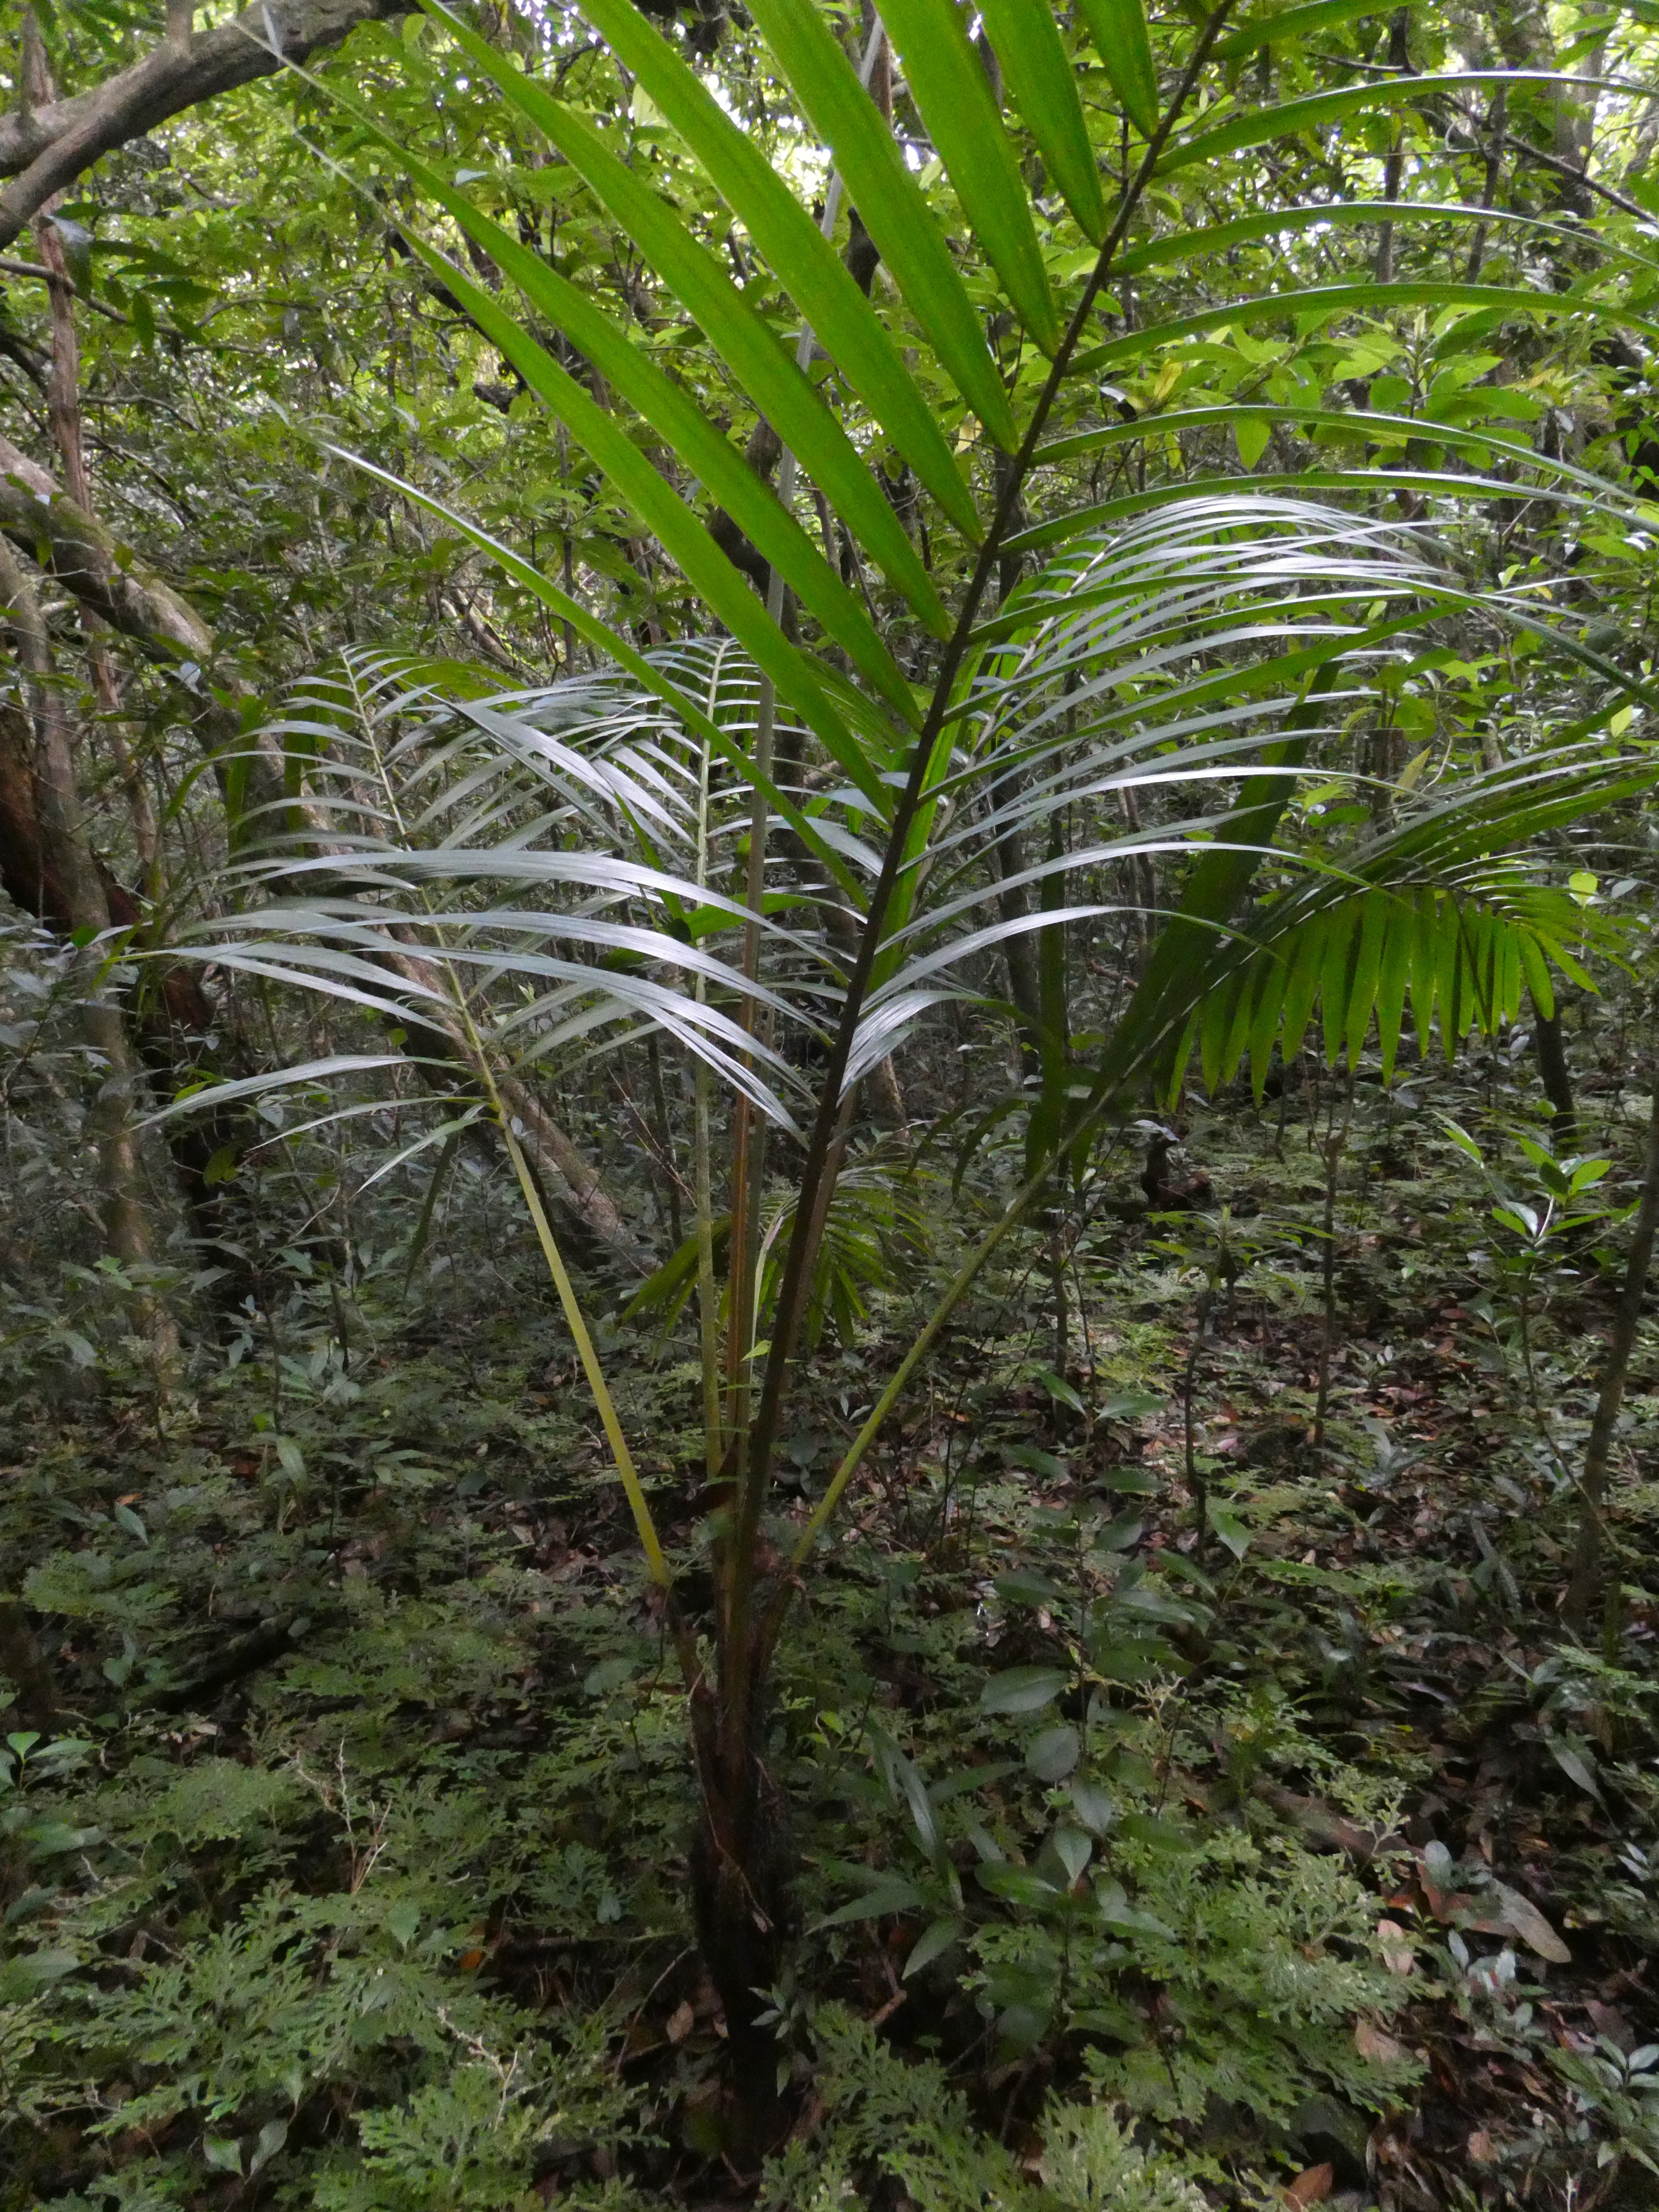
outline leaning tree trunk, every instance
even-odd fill
[[[1582,1633],[1594,1607],[1601,1582],[1605,1504],[1613,1436],[1623,1402],[1659,1220],[1659,1066],[1656,1065],[1643,1182],[1632,1231],[1624,1285],[1609,1346],[1580,1480],[1580,1516],[1572,1574],[1562,1607],[1563,1617],[1576,1633]]]
[[[46,628],[34,592],[19,562],[0,539],[0,591],[8,641],[19,666],[24,705],[0,724],[0,744],[27,748],[22,762],[11,761],[3,781],[9,792],[29,791],[40,844],[34,874],[45,914],[73,935],[94,939],[110,929],[111,917],[101,876],[84,836],[69,725],[58,688]],[[88,1133],[94,1152],[104,1231],[110,1253],[125,1265],[149,1270],[155,1257],[141,1153],[131,1114],[141,1088],[139,1066],[119,1008],[93,983],[81,1006],[82,1034],[105,1071],[88,1115]],[[170,1358],[177,1350],[177,1328],[151,1288],[142,1301],[145,1328],[158,1357]],[[5,839],[8,850],[17,842],[15,824]]]

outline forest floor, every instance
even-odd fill
[[[1364,1087],[1339,1167],[1328,1329],[1321,1232],[1334,1105],[1189,1117],[1185,1206],[1137,1218],[1134,1156],[1109,1163],[1066,1249],[1063,1340],[1045,1239],[962,1315],[927,1385],[884,1438],[793,1617],[768,1762],[792,1812],[799,1941],[775,2002],[789,2143],[769,2165],[759,2201],[781,2207],[1142,2203],[1065,2195],[1042,2159],[1073,2102],[1109,2104],[1139,2144],[1217,2205],[1639,2207],[1659,2202],[1658,1346],[1644,1340],[1618,1452],[1617,1601],[1588,1644],[1559,1624],[1583,1437],[1615,1279],[1583,1231],[1527,1284],[1530,1386],[1491,1189],[1432,1115]],[[754,2200],[726,2136],[720,2008],[698,1966],[684,1886],[689,1785],[680,1692],[556,1315],[456,1213],[407,1305],[397,1269],[290,1296],[277,1358],[255,1326],[165,1404],[64,1322],[18,1340],[0,1468],[0,1548],[27,1566],[5,1657],[20,1692],[1,1814],[0,2204],[16,2208],[725,2204]],[[684,1345],[613,1322],[605,1346],[696,1606],[696,1382]],[[786,1446],[803,1514],[931,1279],[902,1255],[853,1342],[820,1345]],[[1622,1194],[1644,1101],[1598,1107]],[[1494,1159],[1507,1098],[1492,1073],[1462,1106]]]

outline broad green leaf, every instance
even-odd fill
[[[719,191],[744,222],[755,246],[804,313],[817,340],[958,530],[973,543],[982,534],[977,509],[933,413],[902,362],[879,319],[811,216],[780,179],[752,137],[734,123],[664,36],[627,0],[592,0],[583,11],[689,146]]]
[[[1271,439],[1272,424],[1259,414],[1251,413],[1237,415],[1233,422],[1234,439],[1241,464],[1247,471],[1254,469],[1261,458]]]
[[[1281,1053],[1286,1066],[1292,1063],[1300,1053],[1314,1002],[1317,995],[1323,963],[1327,916],[1320,915],[1299,933],[1285,987]]]
[[[1304,131],[1314,131],[1356,113],[1407,106],[1419,99],[1444,99],[1447,94],[1487,86],[1504,85],[1513,90],[1531,86],[1552,92],[1564,84],[1586,90],[1588,82],[1561,71],[1480,71],[1397,78],[1253,109],[1167,149],[1158,167],[1161,175],[1189,166],[1211,165],[1227,155]]]
[[[1502,905],[1495,902],[1492,910],[1496,936],[1493,1013],[1495,1029],[1506,1024],[1514,1027],[1520,1020],[1522,1004],[1522,988],[1519,951],[1520,939],[1527,928],[1523,919],[1507,911]]]
[[[1069,1674],[1059,1669],[1029,1667],[1009,1669],[990,1680],[982,1689],[980,1700],[981,1710],[988,1713],[1023,1714],[1042,1710],[1066,1691],[1072,1679]]]
[[[1324,703],[1314,697],[1326,689],[1322,671],[1328,647],[1319,647],[1312,657],[1321,671],[1285,720],[1285,735],[1264,748],[1258,773],[1246,780],[1237,811],[1226,823],[1224,842],[1206,848],[1194,864],[1177,911],[1159,934],[1139,981],[1119,1024],[1111,1056],[1115,1062],[1127,1048],[1139,1052],[1166,1030],[1177,1003],[1193,1004],[1195,979],[1205,976],[1226,943],[1223,933],[1236,915],[1261,860],[1261,848],[1270,843],[1306,752],[1306,732],[1322,718]]]
[[[1026,192],[1006,131],[991,97],[984,67],[969,43],[955,0],[883,0],[882,15],[903,64],[906,81],[975,235],[1031,337],[1044,352],[1052,354],[1059,344],[1060,327],[1045,272]]]
[[[1080,9],[1112,86],[1130,118],[1146,136],[1151,137],[1158,126],[1158,90],[1149,32],[1142,0],[1079,0]]]
[[[1554,994],[1547,965],[1536,942],[1528,936],[1522,939],[1518,950],[1522,973],[1535,1010],[1541,1018],[1547,1021],[1555,1014]]]
[[[1510,287],[1490,286],[1456,280],[1404,280],[1385,283],[1365,282],[1285,289],[1236,301],[1229,306],[1201,311],[1123,336],[1092,350],[1076,363],[1079,373],[1111,369],[1184,338],[1223,327],[1248,327],[1257,322],[1293,316],[1304,329],[1336,317],[1385,313],[1395,307],[1480,307],[1503,314],[1534,315],[1565,313],[1616,322],[1659,340],[1659,324],[1634,314],[1616,301]],[[1417,434],[1434,435],[1441,426],[1418,423]]]
[[[1324,233],[1357,228],[1370,229],[1388,220],[1420,224],[1448,222],[1528,233],[1571,244],[1577,252],[1590,246],[1601,260],[1646,270],[1659,268],[1654,258],[1578,227],[1501,208],[1486,209],[1455,202],[1383,202],[1359,199],[1328,201],[1273,209],[1150,240],[1125,251],[1114,264],[1116,275],[1134,275],[1148,268],[1229,253],[1237,246],[1261,241],[1279,249],[1282,240],[1313,230]]]
[[[1282,944],[1258,954],[1253,964],[1255,993],[1248,1043],[1253,1091],[1259,1104],[1263,1097],[1274,1042],[1279,1036],[1283,1018],[1289,967],[1286,949]]]
[[[1078,93],[1074,72],[1048,0],[984,0],[983,20],[1010,93],[1048,167],[1085,236],[1098,243],[1105,235],[1107,218],[1097,161]]]
[[[948,636],[950,625],[927,570],[867,465],[782,343],[713,254],[690,233],[677,212],[614,155],[588,119],[520,71],[437,0],[423,0],[475,63],[568,160],[681,301],[756,404],[876,563],[936,634]]]
[[[1248,1527],[1235,1510],[1212,1499],[1207,1509],[1208,1524],[1235,1559],[1242,1560],[1252,1540]]]
[[[978,1885],[991,1894],[1008,1903],[1024,1909],[1042,1910],[1060,1894],[1055,1887],[1026,1868],[1004,1863],[991,1863],[980,1865],[975,1870]]]
[[[1117,1818],[1117,1808],[1109,1793],[1097,1785],[1085,1782],[1073,1784],[1070,1795],[1079,1821],[1097,1838],[1103,1838],[1109,1834]]]
[[[1310,3],[1253,15],[1219,40],[1212,50],[1211,59],[1219,64],[1243,58],[1266,46],[1277,48],[1350,21],[1376,14],[1376,0],[1310,0]]]
[[[1306,428],[1335,429],[1370,442],[1377,431],[1393,430],[1456,450],[1497,455],[1579,486],[1599,501],[1633,504],[1629,489],[1564,459],[1557,459],[1508,434],[1428,422],[1423,417],[1367,409],[1333,409],[1320,404],[1255,402],[1181,409],[1076,432],[1041,447],[1036,458],[1038,466],[1073,459],[1145,438],[1163,436],[1187,429],[1204,431],[1234,426],[1244,419],[1257,424],[1287,423]]]
[[[18,1950],[0,1964],[0,2005],[22,2004],[38,1994],[41,1989],[75,1972],[81,1962],[76,1954],[65,1948],[49,1948],[32,1951]]]
[[[1078,1730],[1067,1723],[1042,1731],[1032,1741],[1026,1753],[1026,1766],[1038,1780],[1052,1785],[1066,1778],[1076,1768],[1082,1746]]]
[[[1383,1079],[1391,1082],[1401,1037],[1409,979],[1411,914],[1396,902],[1391,902],[1379,962],[1376,998],[1376,1010]]]
[[[1340,1054],[1347,1018],[1347,1004],[1358,951],[1359,914],[1358,902],[1345,902],[1327,914],[1320,983],[1320,994],[1326,1062],[1334,1067]]]
[[[944,239],[892,135],[811,0],[754,0],[750,11],[813,127],[830,147],[850,196],[901,292],[936,352],[939,363],[996,443],[1012,453],[1019,441],[1009,402],[975,311]]]
[[[1546,1735],[1545,1742],[1556,1763],[1576,1785],[1591,1796],[1600,1800],[1601,1794],[1593,1770],[1584,1753],[1566,1739],[1553,1732]]]
[[[1350,1066],[1356,1066],[1369,1028],[1376,996],[1383,936],[1387,928],[1390,902],[1385,893],[1374,890],[1363,894],[1355,944],[1354,963],[1348,988],[1348,998],[1342,1039]]]
[[[1455,898],[1449,896],[1438,902],[1432,950],[1435,1003],[1437,1006],[1442,1044],[1449,1064],[1454,1060],[1457,1045],[1465,1031],[1464,1011],[1467,1001],[1467,980],[1462,918]]]
[[[1197,1030],[1200,1070],[1205,1085],[1213,1097],[1231,1071],[1226,1048],[1242,1005],[1241,977],[1226,976],[1207,993],[1198,1012]]]
[[[912,1949],[902,1971],[902,1978],[907,1980],[946,1951],[959,1937],[962,1932],[962,1923],[954,1918],[943,1918],[931,1923]]]
[[[915,1884],[898,1875],[886,1875],[876,1881],[866,1893],[828,1915],[815,1925],[821,1928],[853,1924],[867,1920],[913,1911],[926,1900]]]

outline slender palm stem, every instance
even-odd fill
[[[809,1144],[784,1265],[772,1340],[750,1445],[750,1474],[737,1538],[739,1552],[752,1550],[790,1363],[804,1314],[813,1261],[813,1227],[820,1219],[819,1188],[828,1170],[844,1079],[882,934],[959,671],[1045,426],[1139,204],[1233,3],[1222,0],[1209,18],[1172,100],[1120,203],[1120,207],[1056,353],[1012,469],[1008,471],[934,684],[927,714],[915,743],[907,784],[890,825],[881,870],[872,894]]]

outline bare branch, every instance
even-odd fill
[[[0,434],[0,530],[113,629],[134,638],[155,656],[170,660],[183,657],[206,664],[215,651],[214,632],[191,606],[123,547],[106,526],[55,486],[50,476],[3,436]]]
[[[0,175],[14,179],[0,193],[0,247],[13,241],[46,204],[108,153],[204,100],[276,71],[284,59],[299,62],[341,41],[359,22],[408,13],[410,0],[258,0],[231,22],[183,43],[177,34],[179,17],[173,16],[173,32],[129,70],[73,96],[22,106],[0,118]]]

